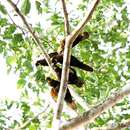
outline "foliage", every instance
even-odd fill
[[[91,105],[96,104],[104,100],[114,91],[118,89],[130,78],[130,32],[129,27],[130,29],[129,19],[130,21],[128,6],[126,2],[122,0],[118,1],[112,0],[103,0],[95,11],[93,16],[86,26],[84,30],[90,32],[90,38],[82,42],[73,49],[72,50],[72,54],[74,55],[84,62],[90,65],[94,68],[94,73],[87,73],[77,69],[76,70],[79,76],[85,81],[85,85],[81,89],[74,87],[74,88],[79,95],[87,102]],[[4,2],[0,2],[0,52],[4,57],[6,59],[6,63],[8,67],[8,71],[13,71],[19,75],[19,80],[18,78],[17,85],[18,89],[21,89],[21,97],[19,101],[11,101],[8,99],[1,102],[0,109],[0,130],[4,128],[15,128],[32,118],[44,108],[49,99],[47,95],[49,91],[48,86],[45,80],[47,76],[52,76],[50,72],[48,67],[40,67],[36,68],[35,65],[36,59],[41,54],[38,49],[24,25],[23,26],[16,21],[12,21],[8,16],[11,12],[8,11],[8,6],[6,6]],[[22,13],[27,16],[27,20],[31,23],[33,12],[35,10],[36,16],[40,17],[42,18],[33,25],[32,26],[35,32],[38,33],[39,37],[48,53],[52,52],[57,50],[58,44],[60,40],[64,37],[64,21],[62,13],[59,2],[55,0],[46,0],[42,1],[38,0],[33,3],[29,0],[24,0],[18,3],[18,7],[20,5]],[[92,124],[89,126],[92,127],[102,126],[112,121],[116,123],[120,122],[122,118],[127,119],[129,118],[129,111],[130,106],[129,99],[127,98],[120,103],[115,107],[111,109],[102,115]],[[67,6],[72,8],[69,8],[69,18],[71,29],[75,28],[75,27],[83,17],[86,7],[88,0],[81,0],[80,5],[75,5],[73,1],[67,1]],[[35,130],[46,129],[51,127],[52,120],[53,114],[53,105],[50,105],[48,114],[44,113],[43,115],[34,120],[30,123],[23,129]],[[62,115],[66,118],[70,117],[67,113]],[[79,106],[79,111],[83,112],[84,110]],[[13,15],[12,20],[15,16]],[[33,11],[32,8],[35,8]]]

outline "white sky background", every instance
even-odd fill
[[[0,56],[0,100],[1,100],[6,97],[13,99],[17,99],[19,97],[19,93],[16,86],[17,78],[15,74],[13,73],[7,74],[7,70],[5,61],[1,55]],[[30,16],[30,21],[34,21],[30,23],[33,25],[37,22],[41,21],[40,23],[44,23],[42,22],[43,17],[38,16],[35,12],[35,10],[32,10],[32,14],[34,15],[30,15],[31,17]],[[78,5],[82,0],[77,0],[79,1],[74,2],[76,0],[72,0],[73,2],[73,5],[74,7]],[[20,24],[21,26],[21,20],[18,20],[17,16],[15,19],[12,17],[16,23],[17,22],[20,21],[19,25]],[[9,5],[4,1],[3,3],[1,0],[2,4],[7,4],[6,7]],[[128,2],[130,0],[124,0]],[[13,9],[9,7],[8,9],[12,9],[11,10]],[[128,8],[129,10],[130,13],[130,8]],[[34,2],[33,0],[30,2]],[[18,0],[13,0],[16,1]],[[129,4],[130,6],[130,1]]]
[[[17,78],[15,74],[11,72],[10,74],[7,74],[7,70],[5,60],[4,60],[2,55],[0,55],[0,100],[6,97],[16,100],[15,99],[19,98],[18,97],[19,93],[17,92],[16,85]]]

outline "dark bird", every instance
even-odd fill
[[[77,59],[77,58],[71,55],[70,67],[71,66],[76,67],[83,70],[92,72],[93,70],[93,68],[86,64],[85,64]],[[61,65],[63,62],[63,54],[60,54],[53,56],[52,61],[54,64],[60,63]]]
[[[41,65],[46,66],[48,66],[48,64],[45,59],[46,58],[44,58],[39,60],[34,64],[37,66]],[[53,52],[53,53],[48,54],[50,57],[51,58],[59,54],[57,52]]]
[[[79,42],[89,38],[89,33],[88,32],[84,32],[80,34],[79,34],[75,40],[74,41],[72,45],[72,48],[78,44]],[[59,53],[63,53],[65,45],[65,37],[60,43],[60,45],[57,51]]]
[[[82,87],[82,86],[84,83],[84,81],[80,79],[77,75],[75,70],[72,68],[70,68],[69,73],[68,85],[69,84],[74,84],[78,87]],[[61,79],[61,77],[62,69],[60,67],[56,66],[55,65],[54,69],[57,74],[59,79]]]
[[[56,80],[54,80],[49,77],[47,77],[47,81],[48,83],[52,88],[51,87],[51,92],[50,92],[52,97],[56,102],[57,100],[58,94],[60,87],[60,82]],[[75,103],[72,98],[71,94],[68,88],[67,89],[66,94],[64,100],[66,101],[67,105],[73,109],[76,109],[77,108]]]
[[[70,66],[75,67],[76,67],[83,70],[92,72],[93,70],[93,68],[86,64],[85,64],[77,59],[77,58],[71,55],[71,57]],[[62,64],[63,62],[63,54],[59,54],[56,52],[52,52],[54,53],[50,53],[49,55],[51,59],[53,64],[57,64],[58,63]],[[40,65],[47,66],[49,65],[47,63],[44,57],[43,59],[39,60],[36,62],[36,66]]]

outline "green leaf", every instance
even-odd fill
[[[2,53],[6,45],[6,43],[4,41],[0,40],[0,53]]]
[[[122,0],[112,0],[112,2],[117,4],[118,5],[122,5],[124,1]]]
[[[31,64],[27,59],[23,64],[25,67],[26,65],[26,71],[28,72],[32,72],[33,68]]]
[[[21,10],[24,15],[26,15],[30,12],[31,6],[30,0],[24,0],[21,7]]]
[[[6,39],[11,39],[12,37],[12,33],[14,33],[16,29],[16,26],[13,24],[12,24],[8,27],[7,27],[4,33],[4,36],[2,36]]]
[[[4,13],[2,14],[7,14],[7,12],[4,6],[0,3],[0,12]]]
[[[22,110],[30,112],[28,111],[30,111],[30,107],[26,102],[22,102],[22,105],[21,106]]]
[[[42,70],[42,69],[39,68],[35,74],[35,77],[37,81],[44,81],[45,80],[45,76]]]
[[[58,13],[54,13],[51,17],[52,23],[52,25],[62,25],[63,24],[63,20],[61,18]]]
[[[16,56],[8,56],[6,60],[6,62],[8,65],[12,65],[12,64],[16,63]]]
[[[39,14],[43,13],[42,12],[41,3],[39,1],[35,1],[36,8]]]
[[[38,128],[33,124],[32,124],[29,126],[29,130],[36,130]]]
[[[17,82],[17,88],[20,89],[18,88],[23,88],[25,86],[26,82],[27,81],[23,79],[19,79]]]
[[[0,53],[4,52],[3,51],[3,47],[0,46]]]
[[[101,126],[106,122],[101,118],[100,117],[96,119],[96,123],[100,126]]]
[[[7,19],[5,18],[1,18],[0,21],[0,26],[3,27],[7,25]]]
[[[130,52],[129,50],[126,54],[126,58],[128,58],[128,60],[130,56]]]
[[[14,34],[13,42],[18,43],[24,40],[23,39],[23,38],[21,33],[16,33],[18,34]]]
[[[7,109],[9,109],[13,106],[14,102],[13,101],[7,104],[5,105],[7,105]]]

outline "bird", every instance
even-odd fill
[[[37,66],[42,65],[44,66],[48,66],[48,64],[45,59],[46,58],[41,58],[43,59],[37,60],[38,61],[34,64]],[[53,53],[48,54],[51,59],[53,57],[59,54],[56,52],[51,52]]]
[[[84,32],[80,34],[79,34],[75,40],[74,41],[72,45],[72,48],[76,46],[79,42],[89,38],[89,33],[88,32]],[[63,53],[65,45],[65,37],[64,39],[60,41],[60,45],[57,50],[57,52],[61,54],[62,53]]]
[[[79,78],[76,73],[76,72],[73,68],[69,68],[69,75],[68,84],[73,84],[80,88],[81,87],[83,86],[84,82],[84,81]],[[61,77],[62,69],[59,67],[58,66],[54,66],[54,69],[57,74],[58,78],[61,79]]]
[[[93,68],[86,64],[85,64],[77,59],[75,56],[71,55],[70,66],[79,68],[80,69],[91,72],[93,72]],[[62,64],[63,62],[63,54],[57,54],[59,55],[54,55],[52,58],[52,63],[57,64],[58,63]]]
[[[93,68],[90,66],[86,64],[85,64],[77,59],[75,56],[71,55],[71,57],[70,66],[79,68],[80,69],[91,72],[93,72]],[[49,55],[53,64],[55,64],[60,63],[62,66],[63,62],[63,54],[59,54],[56,52],[52,52],[54,53],[50,53]],[[34,64],[37,66],[41,65],[44,66],[48,66],[47,62],[46,62],[45,58],[39,60]]]
[[[60,82],[56,80],[52,79],[49,77],[46,78],[46,79],[48,83],[52,88],[51,87],[51,92],[50,93],[52,97],[55,101],[57,101],[59,89],[60,89]],[[74,110],[78,108],[77,107],[76,104],[72,98],[71,94],[68,88],[67,87],[66,93],[64,99],[68,106]]]

